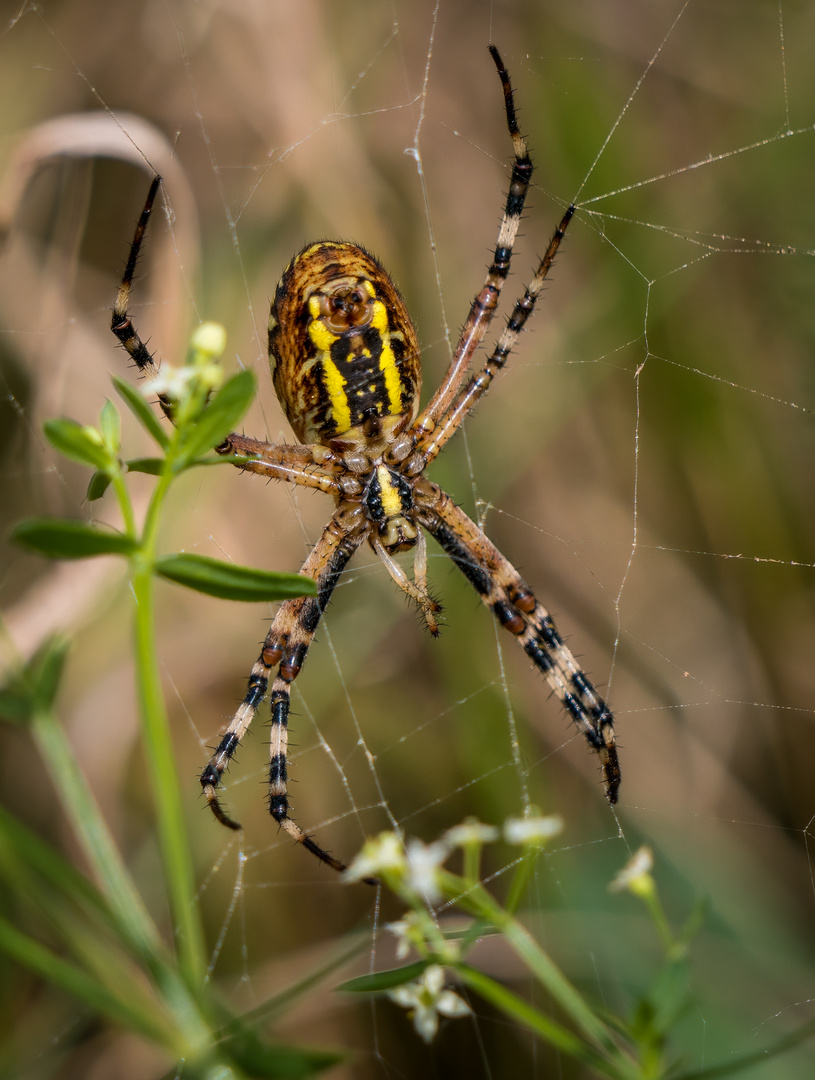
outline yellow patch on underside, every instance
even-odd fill
[[[344,389],[346,382],[336,365],[330,358],[326,350],[321,356],[325,389],[330,399],[332,414],[338,433],[343,433],[349,430],[351,426],[351,413],[348,401],[348,397]]]
[[[379,366],[384,378],[385,387],[388,397],[388,413],[393,416],[402,412],[402,384],[394,353],[391,344],[391,336],[388,332],[388,323],[387,308],[383,302],[377,301],[373,306],[373,314],[372,325],[379,333],[382,344]]]
[[[311,321],[308,328],[308,335],[320,354],[315,359],[321,363],[324,388],[330,400],[331,412],[337,431],[343,433],[351,427],[351,413],[345,388],[346,382],[335,363],[330,359],[330,347],[338,338],[320,320],[320,301],[318,296],[309,297],[308,305]]]
[[[391,518],[401,514],[403,510],[400,493],[391,481],[389,471],[385,466],[379,465],[376,470],[381,492],[381,500],[384,513],[387,518]]]
[[[310,318],[308,329],[309,337],[319,351],[327,353],[331,346],[337,339],[337,335],[331,332],[320,319],[321,307],[319,296],[311,296],[308,301],[308,307]]]

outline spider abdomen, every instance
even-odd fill
[[[269,319],[269,357],[275,389],[295,434],[303,443],[318,443],[342,449],[361,446],[374,450],[384,449],[416,417],[421,380],[418,343],[406,306],[390,276],[373,256],[353,243],[325,241],[307,246],[292,260],[278,283]]]

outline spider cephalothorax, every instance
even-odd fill
[[[513,143],[514,165],[493,259],[482,288],[473,301],[450,364],[439,388],[420,412],[421,366],[416,334],[401,295],[382,265],[363,248],[337,240],[307,245],[289,264],[277,285],[269,322],[269,354],[274,388],[299,443],[276,445],[234,433],[218,449],[247,471],[324,491],[335,499],[335,510],[300,571],[317,582],[317,596],[284,601],[273,621],[248,681],[247,693],[202,774],[201,783],[210,807],[223,825],[240,828],[222,809],[217,793],[221,779],[264,696],[269,696],[272,723],[269,789],[269,812],[288,833],[334,869],[345,869],[290,818],[287,788],[287,741],[290,692],[339,577],[355,551],[367,540],[399,587],[416,603],[433,635],[437,633],[439,606],[427,590],[426,530],[456,564],[503,626],[515,637],[599,757],[608,801],[616,803],[620,781],[612,714],[524,580],[475,523],[424,472],[480,400],[506,362],[538,298],[575,207],[568,207],[523,297],[516,302],[495,347],[480,369],[472,370],[475,354],[493,317],[507,273],[533,167],[516,121],[509,76],[496,49],[489,47],[503,86],[507,126]],[[152,375],[157,367],[129,320],[127,305],[138,253],[159,183],[156,177],[139,222],[113,315],[112,329],[142,371]],[[393,556],[410,548],[414,553],[412,580]],[[170,417],[173,408],[164,400],[162,406]]]

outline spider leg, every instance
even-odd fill
[[[561,242],[576,208],[572,205],[566,211],[553,236],[533,278],[523,295],[515,304],[497,343],[481,371],[471,377],[458,393],[446,413],[439,418],[437,426],[429,437],[421,441],[418,448],[425,465],[434,459],[458,429],[475,406],[487,391],[496,375],[502,370],[526,322],[532,313]]]
[[[329,468],[334,458],[326,448],[320,448],[320,462],[316,463],[313,448],[300,445],[277,445],[233,433],[215,450],[222,455],[234,455],[249,459],[235,464],[243,470],[317,489],[337,496],[341,494],[340,487]],[[124,272],[111,317],[111,329],[137,366],[140,374],[152,379],[159,375],[159,366],[133,325],[128,309],[134,276],[149,221],[161,181],[157,175],[152,182],[135,230]],[[174,417],[174,403],[162,395],[158,395],[158,401],[165,415],[172,421]]]
[[[269,810],[272,816],[294,839],[335,870],[345,870],[345,865],[325,851],[290,818],[287,788],[287,756],[290,685],[300,671],[322,615],[328,603],[342,571],[365,535],[359,528],[359,514],[347,507],[336,512],[306,560],[300,572],[314,579],[317,585],[317,596],[292,599],[283,603],[271,625],[259,657],[252,669],[245,696],[200,778],[205,797],[216,818],[227,827],[238,830],[241,826],[222,809],[216,789],[268,689],[272,671],[278,667],[270,692],[271,726],[269,779]]]
[[[156,175],[151,183],[145,203],[139,218],[129,252],[124,273],[114,306],[111,321],[111,330],[136,364],[141,374],[149,378],[155,378],[159,372],[159,368],[148,348],[142,341],[135,328],[128,313],[128,308],[132,284],[147,226],[162,178]],[[166,398],[160,395],[159,402],[164,413],[172,420],[174,411],[172,403]]]
[[[271,479],[288,481],[299,486],[314,488],[339,497],[344,490],[329,465],[336,461],[336,457],[324,448],[300,444],[273,444],[232,432],[215,450],[219,454],[236,456],[243,459],[234,463],[243,471],[254,473]],[[315,448],[319,452],[320,462],[315,461]]]
[[[559,634],[549,613],[537,600],[529,587],[515,569],[469,517],[437,486],[428,484],[435,497],[421,508],[418,519],[461,570],[499,621],[515,638],[541,673],[591,747],[599,755],[607,799],[613,806],[617,801],[621,777],[613,727],[613,715]]]
[[[507,127],[513,143],[514,159],[509,188],[492,261],[482,288],[473,301],[452,360],[440,386],[413,425],[413,429],[419,436],[420,449],[425,451],[425,444],[432,439],[437,424],[449,409],[457,394],[477,349],[491,322],[498,304],[503,285],[508,275],[514,243],[517,235],[533,170],[533,166],[524,137],[520,134],[513,102],[513,91],[508,72],[497,50],[492,44],[489,49],[501,80],[504,97]],[[425,464],[437,454],[436,450],[426,457]]]

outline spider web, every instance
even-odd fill
[[[8,520],[38,512],[104,518],[107,508],[84,503],[86,475],[52,458],[39,432],[42,419],[59,413],[92,423],[110,390],[107,372],[123,370],[105,324],[152,164],[165,175],[173,215],[153,224],[132,307],[138,328],[165,360],[178,358],[195,320],[214,317],[227,326],[230,356],[258,373],[261,391],[245,430],[276,441],[289,435],[264,373],[267,299],[290,254],[320,235],[354,239],[376,252],[398,281],[420,330],[428,394],[439,380],[494,243],[510,159],[498,84],[484,45],[497,43],[512,74],[521,121],[537,168],[504,302],[520,292],[567,202],[579,208],[536,317],[504,375],[431,472],[475,517],[531,584],[617,714],[624,782],[615,814],[603,800],[596,762],[516,648],[442,554],[430,550],[430,582],[446,608],[442,639],[431,642],[371,553],[356,558],[342,580],[293,695],[292,796],[297,820],[346,860],[366,836],[392,826],[428,841],[470,814],[495,823],[531,804],[563,814],[567,831],[538,869],[530,916],[571,977],[613,1004],[648,977],[647,931],[605,885],[642,841],[652,844],[668,913],[679,922],[701,895],[709,898],[708,920],[694,947],[694,1005],[678,1034],[685,1060],[698,1067],[767,1043],[809,1015],[812,904],[813,538],[815,216],[811,194],[815,144],[811,52],[815,15],[806,5],[745,0],[474,5],[452,0],[337,5],[152,3],[114,9],[83,3],[24,5],[0,25],[4,160],[1,328],[5,450],[0,479]],[[264,806],[265,732],[261,716],[227,778],[226,799],[246,827],[241,841],[193,814],[193,832],[215,976],[249,1004],[315,967],[350,930],[365,926],[371,968],[394,960],[374,894],[345,887],[271,828]],[[127,623],[115,566],[48,568],[8,548],[1,583],[10,637],[24,654],[57,625],[77,633],[64,704],[65,720],[105,810],[133,859],[152,843],[138,758]],[[161,597],[162,660],[192,812],[199,794],[195,777],[240,696],[271,611],[189,596],[168,587]],[[284,571],[298,567],[330,511],[323,497],[212,469],[180,485],[165,545]],[[428,1052],[390,1004],[359,1008],[318,995],[291,1015],[326,1042],[358,1048],[353,1076],[413,1076],[417,1068],[499,1077],[523,1061],[545,1073],[546,1050],[517,1044],[489,1014],[451,1026]],[[56,806],[24,742],[10,742],[7,799],[52,833]],[[151,1076],[150,1066],[113,1044],[118,1076]],[[498,947],[485,945],[478,960],[492,973],[514,977]],[[789,1056],[752,1075],[798,1077],[803,1059]],[[50,127],[42,121],[92,109],[102,120]],[[511,854],[496,847],[486,869],[500,881]]]

